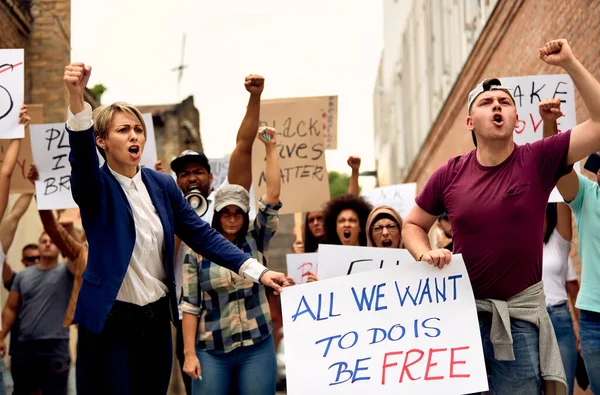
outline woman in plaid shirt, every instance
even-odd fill
[[[192,389],[193,394],[228,394],[231,388],[241,395],[274,394],[276,382],[276,360],[272,332],[270,311],[264,286],[245,279],[199,256],[190,249],[184,258],[183,273],[183,331],[185,360],[183,370],[193,378]],[[249,192],[240,185],[225,185],[217,191],[214,199],[215,211],[212,227],[230,241],[265,265],[270,241],[278,226],[278,211],[281,207],[280,196],[280,170],[276,144],[275,130],[271,128],[261,128],[257,138],[266,145],[266,193],[259,202],[259,211],[253,223],[249,224]]]

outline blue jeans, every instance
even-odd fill
[[[192,381],[192,393],[196,395],[228,395],[231,389],[239,395],[274,395],[276,386],[276,358],[273,338],[270,336],[260,343],[250,346],[239,347],[229,353],[221,354],[214,354],[197,348],[197,354],[200,362],[203,381],[196,380]]]
[[[574,381],[576,372],[577,360],[578,359],[576,342],[571,315],[566,303],[561,303],[563,304],[547,307],[547,310],[553,325],[559,348],[566,376],[568,387],[568,394],[572,395],[574,390]]]
[[[4,378],[4,366],[2,358],[0,358],[0,395],[5,395],[5,386],[6,384]]]
[[[600,394],[600,313],[584,310],[580,310],[580,342],[582,354],[586,367],[592,391],[597,394]]]
[[[542,380],[540,372],[539,353],[539,331],[536,325],[520,320],[511,319],[511,330],[515,361],[499,361],[495,359],[493,348],[490,338],[492,315],[488,313],[479,313],[479,322],[485,360],[488,371],[489,384],[491,393],[495,395],[534,395],[542,393]]]

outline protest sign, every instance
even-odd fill
[[[365,247],[320,244],[318,249],[319,275],[319,279],[326,279],[395,266],[414,261],[414,259],[406,249],[377,248],[376,260],[373,257],[373,248]]]
[[[18,123],[20,109],[24,101],[24,49],[0,49],[0,139],[24,138],[24,126]]]
[[[531,143],[543,139],[543,122],[539,113],[538,104],[545,99],[559,98],[561,102],[561,111],[565,115],[557,120],[559,133],[572,129],[577,124],[574,88],[572,80],[568,74],[554,74],[552,75],[541,75],[510,77],[501,78],[502,84],[511,88],[515,98],[518,120],[514,132],[514,142],[519,144]],[[561,202],[564,201],[555,187],[548,201],[553,202]],[[574,168],[579,172],[579,165]]]
[[[310,394],[326,395],[331,394],[460,394],[481,392],[488,389],[486,370],[474,297],[462,256],[454,255],[451,263],[441,270],[421,262],[408,262],[384,269],[289,287],[281,294],[286,357],[287,391],[289,395]],[[373,260],[380,260],[380,248],[371,248]],[[353,259],[349,251],[346,259]],[[307,380],[307,366],[311,372]]]
[[[34,186],[27,180],[27,176],[30,166],[33,162],[31,146],[30,130],[25,135],[21,142],[21,145],[16,165],[11,177],[10,192],[13,193],[33,193],[35,190]],[[28,113],[31,119],[31,124],[43,124],[43,105],[29,104],[28,107]],[[0,139],[0,164],[3,162],[5,154],[12,140],[6,140]]]
[[[325,159],[325,133],[328,127],[327,108],[329,97],[317,97],[315,98],[302,98],[267,100],[261,101],[260,125],[274,127],[277,132],[277,150],[280,159],[281,177],[281,199],[284,204],[279,214],[287,214],[306,211],[320,210],[323,204],[330,199],[328,177]],[[257,201],[265,192],[265,150],[262,143],[258,140],[254,141],[252,163],[253,183]],[[337,120],[332,120],[332,125],[336,124]],[[331,126],[332,133],[336,128]],[[311,199],[305,198],[308,193]],[[338,103],[336,98],[333,103]]]
[[[226,157],[224,158],[219,158],[209,159],[209,163],[211,168],[211,172],[213,176],[213,180],[212,185],[216,189],[224,183],[227,178],[228,174],[230,158]]]
[[[146,127],[146,141],[140,164],[143,167],[147,167],[154,170],[155,163],[157,162],[157,151],[155,139],[155,134],[153,120],[151,113],[142,114]]]
[[[308,271],[318,275],[318,262],[317,257],[318,253],[302,253],[300,254],[286,254],[287,271],[287,275],[293,279],[298,284],[305,284],[308,278]]]
[[[415,203],[417,188],[416,183],[407,183],[375,188],[362,194],[374,207],[383,206],[391,206],[400,214],[402,218],[406,218]]]
[[[39,178],[35,185],[37,201],[38,210],[73,208],[77,206],[72,197],[70,181],[71,169],[68,157],[70,152],[69,137],[64,123],[30,125],[33,158],[38,168]]]

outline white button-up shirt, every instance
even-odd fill
[[[115,172],[109,167],[112,174],[117,180],[125,193],[132,211],[135,227],[136,240],[130,262],[127,271],[117,295],[117,300],[143,306],[156,301],[167,294],[169,288],[165,285],[166,277],[162,254],[164,237],[164,231],[158,215],[143,181],[139,170],[133,178],[126,177]]]

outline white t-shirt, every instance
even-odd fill
[[[566,289],[566,282],[577,280],[572,261],[569,254],[571,243],[563,238],[555,228],[549,240],[543,247],[543,268],[542,277],[547,306],[553,306],[558,305],[567,301],[568,297]]]

